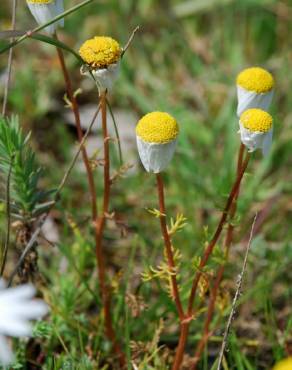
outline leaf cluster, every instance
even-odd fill
[[[9,118],[0,117],[0,166],[1,192],[6,188],[6,179],[11,169],[11,178],[10,182],[11,196],[10,194],[12,215],[16,218],[29,222],[34,218],[47,211],[50,204],[49,197],[52,192],[43,191],[38,188],[38,184],[41,176],[41,169],[37,164],[34,153],[30,147],[29,142],[30,138],[30,134],[25,135],[22,130],[17,116],[13,116]]]

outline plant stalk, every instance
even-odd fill
[[[11,221],[10,200],[10,196],[11,176],[13,168],[13,158],[12,156],[7,178],[6,191],[6,217],[7,221],[6,230],[6,234],[4,248],[2,255],[1,266],[0,273],[0,277],[2,277],[4,273],[7,257],[8,250],[10,241],[10,235]]]
[[[241,289],[243,280],[247,265],[247,261],[251,246],[254,233],[254,228],[256,223],[257,215],[258,214],[256,214],[253,221],[251,229],[248,243],[246,249],[242,268],[238,279],[237,280],[237,288],[234,296],[230,313],[224,333],[220,352],[217,366],[217,370],[220,370],[223,359],[224,354],[227,343],[228,335],[234,318],[236,307],[237,302],[241,292]]]
[[[222,264],[218,269],[213,287],[212,288],[209,302],[208,307],[206,319],[204,325],[204,333],[196,348],[194,361],[193,365],[192,370],[196,370],[196,367],[201,357],[206,344],[210,336],[209,328],[212,320],[215,308],[216,300],[218,292],[223,276],[225,268],[225,264]],[[225,259],[227,262],[228,258],[229,252],[233,238],[234,225],[230,222],[228,226],[227,232],[224,244],[224,251]],[[237,176],[239,175],[243,162],[243,158],[244,154],[245,146],[241,143],[239,150],[237,166]],[[229,214],[230,220],[234,218],[237,208],[237,201],[239,194],[240,188],[240,184],[235,195]]]
[[[58,57],[66,86],[67,94],[70,101],[72,109],[74,116],[79,144],[81,142],[83,137],[81,125],[80,115],[77,100],[74,94],[70,77],[66,65],[62,49],[57,48]],[[88,184],[91,198],[92,218],[93,222],[96,222],[97,216],[96,193],[93,172],[89,160],[85,146],[82,146],[81,149],[83,161],[85,166],[88,180]],[[58,39],[56,32],[55,34],[55,38]]]
[[[182,321],[184,318],[184,314],[183,309],[180,298],[178,286],[176,276],[176,268],[174,259],[172,246],[169,234],[167,228],[166,221],[164,193],[164,188],[163,181],[162,177],[160,173],[156,174],[158,195],[159,203],[160,219],[161,231],[163,236],[169,269],[171,273],[171,280],[172,292],[174,300],[176,305],[180,320]]]
[[[227,202],[223,211],[221,217],[214,235],[212,239],[205,250],[203,257],[201,261],[197,272],[194,278],[190,295],[187,314],[187,318],[185,321],[184,326],[181,327],[181,332],[178,346],[176,352],[174,363],[172,370],[179,370],[180,368],[183,357],[185,347],[189,330],[189,326],[193,316],[193,306],[197,288],[200,278],[202,274],[202,270],[205,266],[220,236],[229,213],[235,197],[238,192],[242,179],[248,165],[250,157],[250,153],[247,153],[246,157],[238,174],[230,192]]]
[[[107,107],[106,96],[106,92],[100,93],[100,102],[102,118],[102,126],[103,140],[104,156],[103,177],[104,181],[103,204],[102,211],[96,223],[95,231],[96,249],[96,254],[98,269],[98,275],[104,315],[105,323],[105,332],[107,337],[112,343],[114,351],[118,357],[122,368],[125,364],[125,357],[117,341],[115,332],[113,327],[111,315],[111,288],[106,281],[106,272],[105,261],[102,246],[102,241],[106,219],[109,213],[110,191],[111,182],[110,177],[109,139],[107,128],[107,118],[106,111]]]
[[[238,175],[229,195],[228,199],[215,233],[212,239],[206,249],[203,256],[193,282],[192,287],[188,308],[188,314],[191,315],[192,313],[195,295],[196,295],[196,291],[200,278],[202,274],[202,270],[205,266],[219,238],[223,229],[225,223],[227,219],[228,214],[230,211],[233,201],[237,194],[244,174],[248,165],[250,157],[250,153],[247,153],[246,157],[242,165],[242,167]]]

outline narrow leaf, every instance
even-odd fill
[[[71,48],[62,42],[55,38],[50,37],[46,35],[40,34],[34,34],[29,37],[39,41],[56,46],[57,47],[67,51],[73,54],[77,59],[77,60],[83,64],[84,63],[82,59],[79,55],[78,53],[77,53]]]

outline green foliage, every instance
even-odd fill
[[[160,1],[110,0],[85,7],[66,19],[65,29],[60,32],[60,40],[66,40],[75,51],[82,41],[96,34],[112,35],[123,44],[135,26],[140,23],[141,29],[121,64],[121,74],[110,99],[113,109],[132,110],[139,116],[155,109],[165,110],[174,115],[181,126],[176,155],[165,174],[167,215],[183,214],[189,222],[178,222],[184,231],[174,234],[174,245],[183,255],[180,265],[181,294],[185,306],[194,272],[198,270],[205,241],[211,238],[234,177],[238,144],[235,87],[234,80],[239,70],[245,66],[261,65],[273,71],[277,82],[272,112],[275,117],[275,132],[272,152],[266,159],[256,154],[242,185],[237,216],[230,221],[236,226],[234,243],[227,263],[217,245],[211,262],[202,272],[212,277],[218,264],[225,263],[224,283],[232,293],[241,263],[244,244],[255,210],[260,212],[260,221],[251,251],[239,309],[236,315],[224,365],[225,369],[245,369],[260,370],[269,368],[284,355],[285,344],[291,341],[292,318],[288,308],[291,300],[291,183],[291,108],[292,104],[290,62],[291,47],[290,43],[291,25],[288,1],[282,1],[280,8],[277,0],[252,0]],[[153,177],[136,167],[136,171],[113,183],[111,210],[115,211],[120,223],[109,220],[110,229],[105,234],[107,260],[114,288],[113,311],[115,327],[129,357],[134,358],[138,350],[136,361],[144,369],[167,369],[178,339],[178,324],[174,303],[165,288],[165,282],[155,278],[149,283],[141,282],[141,270],[149,273],[149,266],[156,266],[156,275],[163,271],[168,278],[170,271],[158,269],[163,252],[158,220],[145,212],[145,208],[159,218]],[[56,222],[62,241],[56,248],[41,248],[40,269],[47,282],[45,297],[53,309],[46,325],[38,323],[35,334],[41,342],[45,360],[44,369],[109,369],[112,365],[110,343],[104,338],[95,265],[93,233],[89,213],[88,190],[84,174],[77,165],[56,208]],[[76,139],[67,129],[62,101],[65,88],[54,56],[55,50],[53,45],[28,39],[15,49],[15,75],[9,97],[11,111],[21,112],[23,122],[28,122],[38,144],[37,159],[48,167],[46,182],[55,187],[68,165]],[[199,368],[209,370],[219,350],[228,312],[227,306],[225,315],[217,311],[211,327],[215,329]],[[85,80],[81,81],[78,62],[72,54],[65,53],[75,88],[81,86],[83,91],[78,100],[85,110],[88,102],[96,104],[96,94]],[[206,305],[203,305],[192,325],[188,344],[191,355],[202,331]],[[26,29],[31,19],[22,12],[18,17],[17,29]],[[161,318],[165,322],[159,340],[151,347],[153,335]],[[134,310],[124,298],[128,291],[136,298]],[[98,168],[96,173],[97,195],[102,193],[102,182]],[[121,137],[125,161],[132,148]],[[115,116],[121,133],[128,128]],[[12,159],[10,155],[4,173],[3,185]],[[25,353],[18,360],[19,368],[25,366]],[[78,232],[71,227],[68,216],[78,225]],[[168,227],[178,226],[175,218]],[[66,4],[69,8],[75,0],[67,0]],[[5,67],[6,59],[2,57],[1,68]],[[126,230],[121,239],[123,223]],[[129,158],[132,164],[138,156]],[[169,348],[168,357],[163,350]]]
[[[2,179],[4,173],[4,183],[11,166],[11,206],[14,216],[28,222],[33,218],[36,217],[47,210],[50,204],[48,199],[51,192],[42,191],[37,187],[41,176],[41,171],[36,162],[35,155],[29,145],[30,134],[24,135],[20,127],[17,115],[10,118],[0,117],[0,167],[2,174]]]

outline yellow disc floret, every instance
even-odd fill
[[[264,133],[269,131],[271,129],[273,121],[272,116],[268,113],[260,109],[247,109],[240,117],[240,121],[245,128],[253,132],[260,132]]]
[[[55,1],[53,0],[27,0],[28,3],[37,4],[49,4]]]
[[[248,68],[242,71],[237,77],[237,85],[249,91],[260,93],[266,93],[272,90],[274,86],[274,80],[273,76],[269,72],[262,68],[258,67],[251,67],[253,68]]]
[[[281,361],[277,364],[275,366],[273,369],[274,370],[292,370],[292,357],[290,357],[286,359]]]
[[[163,112],[151,112],[142,117],[139,121],[136,127],[136,135],[144,141],[150,143],[166,143],[174,140],[178,136],[179,130],[178,125],[176,121],[172,116],[167,113]]]
[[[120,58],[122,50],[118,42],[110,37],[101,36],[97,36],[93,38],[86,41],[80,48],[79,53],[82,59],[89,65],[94,68],[104,68],[112,64],[117,63]]]

